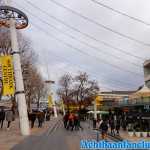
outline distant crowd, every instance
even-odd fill
[[[44,122],[45,121],[49,121],[51,116],[51,113],[53,113],[48,110],[44,110],[42,111],[33,111],[29,113],[28,114],[29,122],[30,120],[31,124],[30,122],[31,126],[32,129],[35,125],[36,119],[38,122],[38,128],[41,128]],[[11,125],[12,121],[14,121],[16,116],[14,111],[12,110],[14,109],[8,109],[0,108],[0,126],[1,130],[3,128],[5,124],[4,125],[5,120],[6,122],[7,127],[6,125],[7,130],[9,130]]]
[[[70,113],[68,112],[64,115],[63,120],[64,124],[64,128],[67,130],[71,130],[71,131],[75,130],[76,131],[80,129],[83,130],[83,127],[81,126],[80,121],[81,119],[79,114],[77,113]]]
[[[33,128],[35,123],[36,119],[38,120],[38,128],[41,128],[44,122],[45,121],[49,121],[51,116],[51,112],[48,110],[44,110],[42,111],[33,111],[32,113],[28,113],[29,121],[31,121],[31,128]]]

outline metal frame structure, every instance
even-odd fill
[[[15,20],[15,25],[16,29],[22,29],[28,26],[28,18],[25,13],[24,13],[18,9],[10,6],[0,6],[0,27],[3,26],[9,28],[10,28],[10,20],[11,18]]]
[[[27,107],[26,103],[24,87],[23,80],[21,65],[20,52],[17,37],[16,29],[22,29],[28,26],[28,19],[26,15],[21,11],[13,7],[7,5],[11,3],[11,0],[7,0],[5,1],[6,5],[4,6],[0,6],[0,27],[3,27],[10,28],[11,46],[13,53],[12,52],[13,58],[14,70],[15,80],[15,84],[16,90],[15,94],[16,100],[18,104],[19,118],[20,122],[20,126],[21,134],[25,136],[30,135],[29,121],[28,118]]]

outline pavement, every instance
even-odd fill
[[[38,135],[31,136],[25,139],[20,143],[14,146],[11,150],[50,150],[48,149],[57,150],[80,150],[80,140],[91,140],[89,139],[100,140],[101,138],[101,136],[99,132],[95,131],[91,128],[87,122],[81,122],[81,126],[85,129],[84,130],[74,131],[66,130],[63,125],[63,121],[61,120],[60,120],[56,123],[55,123],[53,127],[48,129],[42,134],[37,136]],[[113,141],[113,138],[109,138],[108,141]]]
[[[10,150],[12,147],[26,139],[26,137],[22,136],[20,132],[19,125],[19,119],[17,118],[16,117],[15,121],[12,122],[9,130],[8,131],[6,127],[7,125],[6,121],[5,123],[4,121],[4,125],[3,129],[0,129],[0,150]],[[31,134],[32,136],[36,135],[40,136],[39,135],[43,134],[43,132],[44,132],[49,128],[53,127],[55,122],[59,119],[61,118],[57,118],[57,119],[52,117],[50,121],[47,121],[44,123],[42,128],[38,128],[38,124],[36,120],[35,125],[36,126],[32,129],[31,130]]]
[[[81,122],[81,126],[85,129],[84,130],[74,131],[66,130],[63,125],[62,117],[58,117],[57,119],[52,117],[51,121],[45,123],[43,127],[43,128],[40,129],[36,127],[35,128],[31,130],[31,135],[27,137],[22,137],[19,132],[19,130],[13,130],[16,129],[15,124],[11,127],[10,131],[5,131],[7,130],[1,131],[0,131],[2,134],[0,134],[0,139],[1,137],[0,144],[0,150],[9,150],[7,149],[16,150],[50,150],[48,149],[57,150],[80,150],[80,140],[88,140],[92,139],[97,140],[101,140],[101,135],[99,131],[93,130],[91,124],[88,122]],[[107,141],[119,141],[123,139],[127,139],[129,140],[127,136],[127,132],[122,133],[124,132],[120,132],[121,137],[113,137],[109,135],[108,134]],[[5,134],[6,135],[3,135],[3,131]],[[127,138],[122,138],[123,136]]]

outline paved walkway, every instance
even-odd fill
[[[4,124],[4,128],[2,129],[0,129],[0,150],[9,150],[15,145],[19,143],[25,139],[25,137],[21,135],[19,127],[19,119],[17,118],[16,120],[11,123],[11,125],[10,130],[7,130],[6,127],[6,121]],[[31,128],[31,135],[39,135],[39,136],[44,132],[50,127],[53,127],[55,122],[60,118],[56,118],[58,119],[52,117],[50,121],[47,121],[44,123],[42,128],[38,128],[37,125],[38,125],[36,121],[35,126],[32,130]]]
[[[64,122],[60,121],[54,126],[56,127],[52,129],[54,130],[48,130],[43,134],[39,136],[32,136],[24,140],[24,141],[12,148],[12,150],[28,150],[26,149],[33,150],[46,150],[50,149],[55,150],[80,150],[80,140],[87,139],[96,139],[96,133],[88,128],[87,123],[82,122],[81,125],[83,126],[84,130],[74,131],[72,131],[64,129],[63,123]]]
[[[81,122],[81,126],[85,129],[84,130],[74,131],[69,131],[65,129],[64,128],[62,120],[61,120],[55,124],[53,128],[49,128],[45,133],[39,136],[31,136],[27,138],[17,145],[12,148],[12,150],[50,150],[48,149],[57,150],[80,150],[80,140],[88,140],[92,139],[97,140],[97,134],[98,132],[93,130],[89,125],[87,122]],[[100,132],[99,135],[99,140],[101,139]],[[108,139],[108,141],[113,141],[113,139]]]

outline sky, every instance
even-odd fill
[[[150,59],[150,1],[148,0],[98,0],[93,1],[91,0],[36,0],[16,0],[11,3],[12,5],[21,10],[29,17],[29,23],[28,27],[20,31],[32,41],[32,46],[38,56],[38,62],[37,66],[45,79],[49,78],[50,79],[56,81],[56,85],[59,78],[65,73],[69,73],[76,75],[79,71],[86,72],[89,74],[90,79],[98,81],[99,85],[102,90],[135,90],[144,83],[143,66],[144,60]],[[99,2],[127,15],[126,16],[101,6],[94,2]],[[143,22],[138,21],[128,16],[131,16],[143,21]]]

